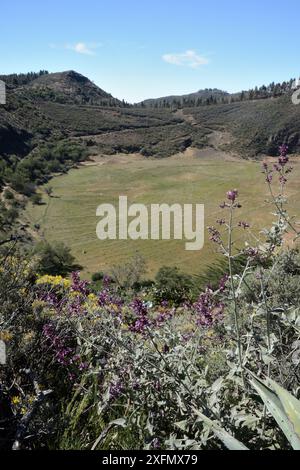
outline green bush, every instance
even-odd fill
[[[74,256],[71,253],[71,249],[61,242],[56,242],[52,244],[42,241],[35,246],[34,250],[34,254],[38,260],[36,269],[38,273],[42,274],[57,275],[65,275],[80,268],[80,266],[76,265]]]
[[[30,197],[30,201],[35,205],[39,205],[42,204],[43,200],[42,195],[39,193],[35,193]]]
[[[193,284],[193,278],[187,274],[182,273],[177,267],[165,267],[160,268],[155,278],[154,293],[154,297],[156,302],[160,302],[165,301],[177,305],[189,299],[191,292]]]
[[[103,280],[104,274],[103,272],[95,272],[97,273],[93,273],[91,278],[93,282],[103,281],[101,280]]]

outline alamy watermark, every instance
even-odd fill
[[[6,102],[6,88],[5,81],[4,83],[1,79],[0,82],[0,104],[4,104],[5,106]]]
[[[186,240],[185,249],[190,251],[201,250],[204,245],[204,204],[174,204],[170,205],[163,203],[146,205],[137,203],[128,205],[128,201],[127,196],[119,196],[119,201],[117,209],[113,204],[103,204],[99,205],[96,211],[96,215],[101,218],[97,225],[96,231],[97,237],[101,240],[125,240],[129,239],[134,240]]]
[[[293,94],[292,95],[292,100],[293,104],[297,105],[300,104],[300,79],[296,79],[298,80],[295,80],[292,86],[292,90],[294,90]]]

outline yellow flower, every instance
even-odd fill
[[[4,330],[0,332],[0,340],[7,342],[11,340],[13,336],[12,335],[10,332]]]
[[[71,290],[71,292],[69,294],[69,298],[77,298],[79,295],[80,294],[76,291]]]
[[[117,313],[119,310],[119,306],[115,304],[110,304],[110,309],[111,307],[113,311]]]
[[[88,295],[88,299],[92,301],[97,301],[97,296],[95,294],[91,293]]]
[[[66,279],[61,276],[43,275],[37,279],[36,284],[40,285],[41,284],[49,284],[55,287],[62,287],[66,289],[68,289],[71,285],[71,281],[68,279]]]
[[[214,331],[212,330],[208,330],[206,334],[207,337],[210,338],[214,336]]]
[[[47,305],[48,304],[44,301],[40,300],[34,300],[32,303],[32,307],[35,309],[41,309]]]
[[[24,343],[27,345],[31,343],[35,338],[35,336],[36,336],[34,331],[30,331],[30,332],[25,333],[23,339]]]
[[[16,406],[19,404],[20,404],[21,401],[19,397],[17,396],[13,396],[11,400],[12,404]]]

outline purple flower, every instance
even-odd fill
[[[221,236],[220,232],[214,227],[212,226],[213,227],[208,227],[208,229],[210,236],[210,240],[218,244],[220,244],[222,243]]]
[[[263,170],[268,171],[268,166],[267,162],[263,162],[263,166],[262,164]]]
[[[110,397],[111,399],[115,400],[120,397],[124,390],[124,387],[121,381],[119,380],[115,382],[114,382],[111,384],[109,389]]]
[[[73,272],[71,275],[72,284],[71,286],[73,290],[74,291],[78,292],[84,295],[88,295],[90,293],[90,289],[88,287],[89,284],[88,281],[86,281],[80,280],[80,273],[78,272]]]
[[[214,293],[211,289],[207,288],[205,292],[200,295],[198,300],[193,306],[197,316],[196,322],[198,326],[205,327],[211,327],[214,323],[218,323],[223,317],[224,309],[225,308],[224,304],[218,301],[214,295]]]
[[[288,156],[280,156],[278,160],[279,164],[280,165],[282,166],[280,167],[284,167],[289,161],[289,160]]]
[[[141,316],[147,315],[148,311],[146,306],[144,302],[141,299],[137,298],[132,301],[131,306],[136,315]]]
[[[283,168],[289,161],[289,159],[287,155],[288,151],[288,147],[284,144],[279,147],[279,149],[280,155],[278,161],[279,165]]]
[[[98,302],[99,306],[103,307],[110,302],[110,296],[108,291],[104,289],[100,293],[99,291],[98,298]]]
[[[222,225],[226,224],[226,223],[225,219],[217,219],[216,222],[217,224]]]
[[[146,328],[151,325],[151,324],[150,320],[146,317],[144,316],[142,316],[136,320],[135,321],[132,325],[128,326],[130,331],[135,333],[139,333],[143,334],[144,333]]]
[[[170,310],[160,311],[157,317],[156,318],[155,323],[158,327],[174,316],[175,310],[176,309],[172,309]]]
[[[68,311],[70,315],[80,315],[82,312],[82,302],[79,296],[78,296],[74,298],[74,299],[68,306]]]
[[[112,282],[110,277],[107,275],[106,274],[103,278],[103,286],[106,290],[110,285],[111,283]]]
[[[55,360],[59,364],[69,369],[69,379],[71,375],[75,377],[78,372],[83,370],[87,368],[87,364],[83,363],[81,356],[75,352],[75,348],[70,346],[70,337],[66,333],[59,330],[54,323],[48,323],[43,326],[43,335],[44,335]]]
[[[151,443],[151,448],[154,449],[160,449],[161,446],[160,441],[158,438],[154,438]]]
[[[238,196],[238,192],[235,188],[234,190],[231,190],[227,192],[227,199],[233,202],[235,202],[235,201]]]
[[[285,157],[287,155],[288,151],[288,146],[284,144],[283,144],[279,147],[280,155]]]
[[[221,279],[219,283],[219,290],[220,292],[224,292],[226,288],[226,284],[229,278],[229,277],[226,273]]]
[[[286,179],[283,175],[281,176],[280,176],[279,180],[282,185],[285,185],[287,182],[288,181],[287,178]]]
[[[241,221],[238,223],[238,226],[243,228],[244,229],[250,228],[250,226],[247,222]]]
[[[257,248],[249,247],[244,250],[245,255],[250,256],[248,257],[254,258],[258,257],[259,253],[259,252]]]
[[[151,326],[152,323],[148,317],[148,310],[146,304],[140,299],[137,298],[131,303],[131,307],[136,317],[136,318],[133,323],[129,326],[129,330],[133,332],[142,334],[144,333],[146,328],[150,326]]]

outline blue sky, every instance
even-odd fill
[[[43,69],[53,72],[73,69],[87,76],[102,88],[117,97],[133,102],[152,97],[193,92],[205,87],[217,87],[231,92],[276,81],[281,81],[300,75],[299,56],[300,0],[287,0],[283,2],[267,0],[206,0],[86,0],[82,1],[56,0],[39,2],[35,0],[14,0],[10,2],[1,2],[0,19],[0,73],[24,72]]]

